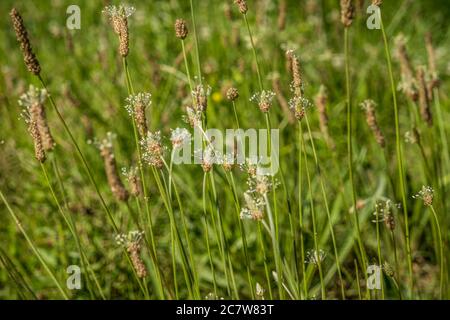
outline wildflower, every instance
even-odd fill
[[[303,96],[304,86],[300,68],[300,63],[298,57],[295,55],[293,50],[287,50],[286,55],[288,59],[293,80],[292,81],[291,87],[295,95],[295,96],[299,97]]]
[[[106,138],[101,141],[98,145],[101,155],[104,161],[105,170],[107,177],[108,183],[112,192],[116,198],[120,201],[127,201],[129,196],[128,192],[125,188],[117,172],[117,167],[115,157],[113,151],[113,147],[112,140],[114,136],[111,132],[108,132]]]
[[[422,188],[417,194],[412,196],[415,199],[419,198],[423,200],[425,206],[431,206],[433,202],[434,190],[429,186],[422,186]]]
[[[182,19],[177,19],[175,23],[175,31],[176,37],[182,40],[183,40],[187,37],[188,33],[188,29],[186,23],[186,21]]]
[[[139,278],[143,278],[147,276],[147,269],[140,255],[141,250],[142,246],[141,243],[144,233],[143,231],[131,231],[126,235],[122,234],[116,235],[116,242],[120,245],[125,247],[130,254],[130,258],[137,275]]]
[[[385,139],[383,133],[382,133],[377,121],[376,117],[375,110],[374,111],[376,105],[374,101],[369,99],[367,99],[360,104],[361,108],[365,111],[366,115],[366,121],[369,127],[372,131],[378,144],[379,144],[381,148],[384,148],[385,144]]]
[[[137,127],[140,135],[144,137],[147,132],[147,124],[145,112],[146,108],[150,107],[152,103],[151,98],[151,93],[137,93],[139,94],[131,95],[126,98],[127,105],[125,107],[131,117],[133,117],[136,122]]]
[[[183,128],[177,128],[174,130],[172,130],[170,139],[173,147],[175,149],[181,147],[191,139],[191,134],[187,129]]]
[[[246,206],[241,209],[240,218],[243,219],[247,219],[259,221],[263,219],[264,207],[265,203],[263,198],[259,197],[255,197],[248,191],[244,193],[244,198],[246,205]]]
[[[25,108],[24,113],[28,113],[36,122],[38,131],[41,138],[43,147],[45,151],[50,151],[54,149],[55,143],[50,131],[48,124],[44,107],[44,103],[48,95],[47,91],[44,89],[38,89],[30,84],[28,91],[21,96],[19,100],[19,105]]]
[[[275,93],[271,91],[262,90],[264,91],[254,94],[250,99],[250,101],[258,104],[259,107],[262,112],[267,113],[270,109],[272,105],[273,98],[275,97]]]
[[[249,186],[249,191],[251,192],[255,192],[260,195],[263,196],[267,194],[272,186],[272,184],[269,180],[269,177],[266,175],[261,175],[255,174],[257,175],[250,176],[247,182]]]
[[[126,57],[129,52],[129,42],[128,21],[128,17],[132,15],[135,11],[136,8],[122,5],[117,6],[111,5],[106,7],[102,12],[108,16],[113,27],[114,32],[119,36],[119,52],[122,57]]]
[[[161,140],[161,135],[160,131],[158,131],[153,133],[149,131],[146,136],[141,140],[141,145],[143,149],[143,160],[147,162],[150,165],[160,169],[163,167],[162,157],[164,153],[164,149]]]
[[[304,116],[307,109],[312,106],[310,102],[307,98],[300,96],[296,96],[292,98],[291,98],[289,102],[289,106],[291,110],[293,110],[295,116],[297,120],[302,120]]]
[[[354,8],[351,0],[342,0],[340,1],[341,13],[341,20],[342,24],[346,27],[348,27],[352,24],[354,16]]]
[[[29,72],[35,75],[39,75],[41,70],[40,64],[33,51],[31,44],[29,40],[28,34],[22,18],[20,14],[14,7],[10,12],[10,16],[12,21],[13,27],[15,31],[17,40],[19,43],[22,51],[25,64]]]
[[[389,200],[381,201],[377,202],[375,206],[375,212],[373,213],[375,216],[375,220],[371,220],[375,223],[380,222],[384,222],[385,226],[390,230],[392,231],[394,230],[396,225],[395,220],[393,213],[393,206],[391,200],[387,199]]]
[[[326,253],[321,249],[317,250],[309,250],[306,255],[306,258],[305,263],[313,264],[317,266],[320,263],[325,259],[326,255]]]
[[[202,85],[197,85],[197,86],[193,91],[192,93],[195,103],[194,107],[196,111],[205,112],[207,108],[208,102],[208,96],[210,95],[211,91],[211,87],[208,86],[206,87]]]
[[[239,93],[237,89],[233,87],[232,87],[228,89],[226,93],[227,99],[231,101],[235,101],[239,96]]]
[[[191,107],[187,107],[186,110],[187,114],[184,118],[185,121],[193,128],[197,127],[201,127],[202,124],[201,119],[201,111],[195,110],[195,109]]]
[[[136,167],[130,167],[129,169],[125,168],[122,168],[122,173],[126,178],[128,182],[130,187],[131,193],[133,196],[138,197],[142,195],[143,194],[140,180],[138,176],[138,168]]]
[[[215,151],[213,145],[209,143],[203,151],[201,156],[202,158],[202,165],[201,165],[205,173],[206,172],[210,172],[212,168],[214,163],[219,164],[223,163],[222,162],[220,155]]]

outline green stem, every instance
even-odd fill
[[[399,123],[399,114],[396,93],[396,88],[393,74],[390,50],[380,10],[381,30],[385,49],[386,59],[387,62],[394,108],[394,116],[396,139],[396,148],[397,158],[398,176],[401,190],[403,214],[404,214],[405,232],[405,242],[407,254],[407,258],[410,286],[410,295],[412,295],[414,285],[412,263],[412,259],[410,241],[409,221],[406,198],[406,190],[404,172],[402,150]]]
[[[51,270],[41,255],[31,239],[26,232],[18,218],[14,212],[11,208],[4,195],[2,191],[0,191],[0,195],[7,209],[18,228],[25,238],[33,252],[36,256],[57,287],[59,291],[65,300],[68,300],[69,298],[62,286],[56,278],[55,274]]]

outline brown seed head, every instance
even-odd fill
[[[141,248],[141,244],[137,242],[132,242],[128,245],[127,250],[130,254],[130,256],[133,266],[135,269],[136,273],[139,278],[143,278],[147,276],[147,269],[141,257],[140,256]]]
[[[351,0],[340,0],[341,14],[341,21],[345,27],[349,27],[352,24],[354,16],[354,8]]]
[[[175,23],[175,31],[176,37],[182,40],[183,40],[187,37],[188,33],[188,29],[186,23],[186,21],[182,19],[177,19]]]
[[[428,85],[429,89],[429,96],[432,97],[431,91],[435,88],[439,87],[439,83],[440,83],[437,70],[435,53],[432,42],[432,36],[430,32],[428,32],[425,36],[425,41],[428,57],[428,65],[429,71],[431,75],[431,79]]]
[[[226,95],[228,100],[233,101],[234,101],[239,97],[239,93],[237,89],[233,87],[232,87],[228,89]]]
[[[361,105],[366,114],[366,121],[369,127],[372,131],[378,144],[380,145],[380,147],[384,148],[385,144],[385,139],[383,134],[382,133],[377,121],[375,111],[375,102],[372,100],[365,100]]]
[[[10,11],[10,16],[12,21],[13,27],[15,31],[17,40],[19,42],[23,55],[25,64],[27,67],[28,71],[35,75],[39,75],[41,70],[39,62],[34,53],[31,44],[29,40],[27,31],[22,18],[18,11],[14,8]]]
[[[397,58],[399,59],[401,70],[401,76],[402,80],[401,87],[405,94],[413,101],[417,101],[418,97],[418,92],[417,92],[413,69],[411,63],[408,53],[406,49],[405,39],[403,35],[399,35],[395,40],[397,51]]]
[[[101,155],[104,161],[105,170],[107,177],[108,183],[112,192],[116,198],[120,201],[127,201],[129,197],[129,193],[125,188],[118,174],[116,162],[113,150],[111,138],[111,134],[109,133],[107,138],[103,140],[99,146]]]
[[[246,14],[248,10],[248,8],[247,4],[245,0],[235,0],[234,2],[236,3],[239,9],[239,10],[242,14]]]
[[[46,155],[43,147],[42,142],[41,136],[39,132],[37,121],[33,115],[32,115],[29,121],[28,126],[28,130],[32,138],[34,144],[35,156],[37,160],[41,163],[45,162],[46,158]]]
[[[326,107],[328,99],[328,94],[327,96],[326,88],[322,85],[321,84],[319,92],[316,97],[315,99],[315,103],[317,107],[319,115],[319,122],[321,131],[328,145],[331,149],[335,149],[335,144],[333,140],[330,136],[329,134],[328,121],[328,117]]]
[[[433,122],[431,110],[430,103],[428,96],[428,91],[427,84],[425,78],[425,66],[419,66],[416,73],[417,80],[419,93],[419,106],[420,114],[422,118],[428,125],[428,126],[432,126]]]

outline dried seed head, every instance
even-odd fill
[[[29,40],[27,31],[22,18],[19,12],[14,8],[10,11],[10,16],[12,21],[13,27],[15,31],[17,40],[20,44],[24,59],[25,64],[29,72],[33,73],[35,75],[39,75],[41,70],[39,62],[34,53],[31,44]]]
[[[122,57],[126,57],[129,52],[129,40],[128,21],[128,17],[134,13],[135,9],[134,7],[130,7],[121,5],[118,6],[113,5],[106,7],[103,11],[104,14],[108,15],[114,31],[119,37],[119,52]]]
[[[143,192],[142,191],[142,186],[140,180],[138,176],[138,168],[136,167],[130,167],[127,171],[127,168],[122,168],[122,173],[126,178],[129,184],[130,190],[130,192],[133,196],[138,197],[142,196]]]
[[[300,64],[298,57],[294,54],[293,50],[289,50],[285,53],[288,59],[292,76],[292,82],[291,87],[296,97],[301,97],[303,96],[304,86],[302,77],[301,73]]]
[[[417,75],[417,80],[419,92],[419,104],[420,114],[422,118],[428,125],[428,126],[432,126],[433,122],[431,110],[430,103],[428,96],[428,91],[427,84],[425,78],[425,66],[419,66],[416,73]]]
[[[43,147],[44,147],[45,151],[50,151],[54,149],[55,143],[50,131],[46,117],[44,103],[48,95],[47,91],[44,89],[39,89],[30,84],[28,91],[21,96],[19,101],[19,105],[25,108],[29,114],[32,114],[37,124]]]
[[[158,131],[153,133],[149,131],[146,135],[141,141],[141,145],[143,149],[143,159],[151,166],[153,166],[159,169],[163,168],[164,162],[163,164],[162,158],[164,154],[164,148],[161,141],[161,135],[160,131]]]
[[[118,245],[125,247],[130,254],[130,258],[137,275],[139,278],[143,278],[147,276],[147,269],[140,255],[142,246],[141,243],[145,232],[135,231],[130,231],[127,235],[123,234],[118,234],[115,238]]]
[[[257,103],[261,111],[265,113],[269,112],[270,109],[272,105],[273,98],[275,97],[275,93],[271,91],[262,90],[264,91],[254,94],[250,99],[250,101]]]
[[[399,86],[402,91],[413,101],[417,101],[418,97],[418,94],[414,77],[413,69],[411,63],[409,56],[406,49],[406,38],[401,34],[395,38],[396,49],[397,53],[396,54],[398,59],[400,63],[401,71],[401,76],[402,80]]]
[[[328,123],[328,117],[327,113],[326,108],[328,97],[326,90],[326,88],[322,85],[321,84],[319,91],[319,92],[316,96],[315,101],[319,114],[319,122],[321,131],[327,143],[331,149],[335,149],[335,144],[329,134]]]
[[[208,96],[209,96],[211,92],[211,88],[209,86],[197,85],[192,93],[195,103],[195,107],[194,105],[195,110],[202,112],[205,112],[207,108],[208,102]]]
[[[240,12],[243,14],[246,14],[248,10],[248,8],[247,4],[245,0],[235,0],[235,5],[236,3],[238,7]]]
[[[281,0],[279,1],[278,12],[278,20],[277,18],[278,29],[281,31],[285,29],[286,22],[287,6],[286,0]]]
[[[195,109],[191,107],[187,107],[186,110],[187,114],[184,117],[185,122],[186,122],[193,128],[202,126],[201,125],[201,111],[195,110]]]
[[[131,95],[125,100],[128,104],[125,106],[130,116],[134,117],[140,136],[143,137],[145,136],[148,130],[147,127],[147,122],[145,113],[147,108],[151,106],[152,102],[150,93],[139,93],[135,95]]]
[[[341,21],[345,27],[349,27],[352,24],[354,16],[354,8],[351,0],[340,0],[341,14]]]
[[[112,145],[113,134],[108,131],[107,137],[101,141],[98,145],[101,155],[104,161],[105,170],[107,177],[108,183],[112,192],[116,198],[120,201],[127,201],[129,197],[128,191],[125,188],[119,176],[117,171],[117,167],[115,157],[113,151],[113,143]]]
[[[135,268],[136,273],[139,278],[143,278],[147,276],[147,269],[141,257],[140,256],[141,248],[141,244],[139,243],[133,242],[127,247],[127,251],[130,253],[130,257],[134,268]]]
[[[388,277],[393,277],[395,274],[393,267],[387,262],[383,262],[385,263],[383,264],[382,269]]]
[[[259,197],[256,197],[251,193],[247,191],[247,192],[244,193],[245,207],[242,208],[240,214],[240,218],[244,220],[245,219],[253,220],[258,221],[262,220],[264,215],[264,207],[265,203],[263,198]]]
[[[385,144],[385,139],[383,134],[382,133],[377,121],[375,111],[375,107],[376,105],[374,101],[370,99],[366,100],[360,104],[363,110],[365,111],[366,115],[366,121],[369,127],[372,131],[378,144],[380,145],[380,147],[384,148]]]
[[[435,88],[439,87],[439,83],[440,83],[437,70],[435,53],[432,42],[432,36],[430,32],[428,32],[425,36],[425,41],[428,57],[428,66],[431,77],[431,79],[428,85],[429,89],[429,96],[432,97],[432,93],[431,91]]]
[[[38,125],[36,119],[32,116],[28,124],[28,130],[32,138],[34,144],[35,156],[38,161],[42,163],[46,160],[46,155],[43,146],[41,136],[38,129]]]
[[[415,199],[419,198],[423,200],[424,205],[429,206],[431,206],[433,202],[434,192],[434,190],[429,186],[422,186],[422,188],[416,195],[412,196]]]
[[[186,21],[182,19],[177,19],[175,23],[175,31],[176,37],[182,40],[183,40],[187,37],[188,33],[188,29],[186,23]]]
[[[231,101],[235,101],[239,96],[239,93],[237,89],[233,87],[232,87],[228,89],[226,93],[227,99]]]

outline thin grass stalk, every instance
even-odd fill
[[[353,164],[353,155],[352,132],[352,109],[351,105],[350,82],[349,54],[349,41],[348,28],[344,28],[344,44],[345,68],[346,90],[347,118],[347,152],[349,175],[352,193],[353,207],[354,209],[353,214],[355,218],[355,223],[357,239],[358,244],[362,262],[362,266],[363,270],[366,270],[366,254],[363,245],[361,237],[360,225],[357,207],[357,202],[356,189],[354,181]],[[366,278],[367,278],[366,272],[364,273]]]
[[[316,221],[314,203],[311,180],[308,165],[306,149],[305,142],[304,142],[302,125],[303,124],[299,123],[300,127],[300,132],[301,144],[303,148],[303,152],[305,161],[305,170],[307,178],[311,205],[311,214],[313,229],[313,236],[314,248],[315,252],[319,253],[318,240],[317,228]],[[326,299],[325,287],[323,277],[322,264],[319,258],[317,262],[317,266],[319,273],[322,300]]]
[[[322,171],[320,167],[317,155],[309,122],[307,113],[305,113],[305,119],[307,126],[309,137],[311,144],[315,165],[318,175],[325,206],[332,242],[338,274],[340,285],[342,299],[346,300],[345,299],[345,294],[342,274],[340,261],[338,253],[336,240],[333,225],[328,203],[328,201],[324,185]]]
[[[256,299],[255,298],[255,293],[253,287],[254,282],[251,273],[250,261],[248,251],[248,247],[245,229],[242,221],[240,218],[240,213],[241,209],[239,204],[237,192],[234,180],[233,174],[234,173],[230,172],[230,178],[226,175],[228,183],[230,187],[232,192],[236,210],[239,227],[240,236],[242,241],[243,249],[244,256],[246,265],[247,276],[252,300]]]
[[[198,273],[196,266],[195,268],[195,263],[193,253],[191,237],[189,236],[188,227],[187,229],[186,219],[183,207],[174,177],[172,177],[172,172],[173,152],[172,153],[171,162],[169,167],[163,157],[160,157],[169,173],[169,184],[172,183],[177,201],[179,207],[181,220],[184,233],[187,243],[189,254],[190,263],[191,263],[193,271],[193,275],[196,288],[199,288]],[[169,186],[169,194],[170,192],[170,184]]]
[[[381,246],[380,231],[379,220],[380,220],[379,216],[379,212],[378,207],[375,212],[376,214],[375,220],[376,226],[376,232],[377,248],[378,262],[379,268],[382,268]],[[384,301],[385,297],[384,280],[383,272],[381,272],[381,290],[382,298]]]
[[[84,252],[81,246],[80,240],[74,225],[73,222],[68,219],[66,214],[65,214],[63,209],[52,185],[46,168],[44,164],[40,163],[42,171],[51,194],[54,201],[58,208],[58,211],[63,219],[75,241],[80,258],[83,269],[87,271],[92,270],[91,266],[87,260]],[[93,276],[95,280],[96,286],[102,299],[106,299],[98,282],[94,273]],[[88,289],[91,292],[93,286],[90,277],[86,273],[86,277]]]
[[[263,253],[263,261],[265,273],[270,300],[273,300],[273,294],[271,285],[269,268],[267,262],[267,257],[262,230],[261,225],[261,221],[257,221],[258,227],[258,238],[262,253]]]
[[[440,263],[440,299],[442,300],[444,297],[444,248],[443,250],[444,245],[441,232],[441,229],[438,216],[435,210],[433,205],[429,206],[433,214],[433,218],[434,218],[437,229],[438,235],[439,245],[440,251],[439,249],[440,257],[439,259]]]
[[[75,239],[78,243],[77,242],[77,247],[79,247],[82,254],[81,259],[86,261],[85,263],[88,267],[86,270],[90,271],[94,281],[95,285],[99,291],[100,296],[104,301],[106,298],[95,274],[84,251],[81,248],[81,241],[79,237],[75,222],[72,215],[69,212],[68,216],[76,237]],[[52,158],[52,162],[57,180],[61,190],[61,194],[63,198],[63,202],[65,206],[67,211],[69,211],[64,184],[63,184],[61,175],[60,170],[56,158]]]
[[[301,138],[303,134],[300,121],[298,121],[298,197],[299,217],[300,239],[301,261],[301,266],[303,279],[302,280],[304,296],[304,300],[308,298],[308,287],[306,277],[305,257],[304,248],[304,239],[303,210],[302,191],[303,179],[302,164],[303,166],[302,155],[302,138]]]
[[[0,189],[0,196],[12,218],[19,230],[25,238],[31,249],[50,277],[58,289],[62,296],[65,300],[69,300],[69,297],[57,279],[55,275],[48,266],[31,239],[26,232],[18,218],[10,206],[4,195]]]
[[[193,26],[194,40],[196,52],[197,66],[198,70],[198,74],[200,85],[202,84],[202,79],[201,68],[199,52],[198,39],[196,27],[195,16],[194,11],[193,2],[194,1],[190,0],[190,5],[191,17]]]
[[[213,279],[214,293],[216,297],[217,295],[217,290],[216,277],[215,270],[212,257],[210,244],[209,240],[208,223],[207,216],[206,195],[206,174],[204,174],[202,188],[202,200],[203,208],[204,222],[205,236],[207,247],[208,255]]]
[[[396,93],[396,88],[393,73],[392,66],[390,49],[381,14],[379,10],[379,15],[382,35],[383,39],[387,64],[394,107],[394,117],[396,137],[396,147],[397,159],[398,175],[401,191],[403,212],[405,227],[405,242],[407,255],[407,259],[410,287],[410,295],[412,295],[414,285],[412,265],[412,259],[410,241],[409,220],[407,208],[405,179],[404,174],[403,160],[399,122],[399,114]]]
[[[359,271],[358,264],[356,260],[354,260],[354,264],[356,276],[357,288],[359,300],[362,300],[361,288],[360,284],[359,275]]]
[[[157,279],[159,284],[158,288],[161,299],[164,299],[164,290],[163,281],[158,260],[157,252],[156,247],[154,236],[153,228],[153,224],[151,214],[148,202],[148,195],[146,179],[143,167],[142,156],[141,150],[139,145],[139,141],[136,123],[134,116],[132,119],[133,131],[136,149],[138,154],[138,165],[141,177],[141,182],[145,205],[146,210],[146,214],[148,222],[148,229],[150,234],[151,250],[152,252],[150,253],[157,275]],[[129,95],[135,94],[128,65],[127,58],[123,57],[122,59],[124,71],[125,71],[126,79],[127,90]]]

